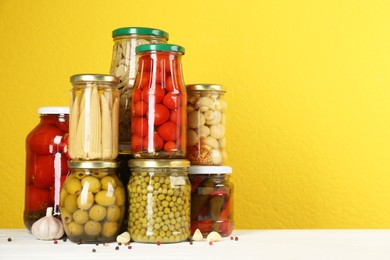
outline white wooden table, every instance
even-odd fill
[[[79,245],[70,241],[58,240],[57,245],[52,241],[44,241],[36,240],[26,229],[0,229],[0,259],[49,259],[53,260],[62,259],[155,259],[233,259],[237,260],[252,259],[308,259],[312,260],[325,259],[354,259],[372,259],[377,260],[390,259],[390,230],[235,230],[232,235],[239,237],[238,241],[227,238],[210,246],[206,241],[196,242],[191,245],[187,242],[159,245],[154,244],[132,243],[132,248],[122,245],[116,250],[117,243],[111,243],[107,245],[83,244]],[[13,239],[9,243],[8,238]],[[97,252],[92,252],[93,248]]]

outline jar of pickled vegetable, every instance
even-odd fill
[[[129,202],[128,230],[133,241],[151,243],[168,243],[184,241],[190,236],[190,191],[191,189],[188,174],[189,161],[185,160],[172,160],[162,159],[158,160],[144,159],[135,159],[129,161],[129,166],[132,172],[132,175],[128,184]]]
[[[187,142],[187,159],[191,161],[191,165],[225,165],[227,160],[226,143],[226,114],[227,104],[224,98],[225,91],[222,86],[213,84],[196,84],[192,85],[187,85],[188,101],[187,111],[188,115]]]
[[[72,160],[114,160],[118,154],[118,127],[119,105],[119,92],[116,86],[119,82],[118,78],[110,75],[92,74],[80,74],[74,75],[70,78],[73,85],[71,95],[69,145],[69,155]]]
[[[69,107],[42,107],[37,110],[40,117],[40,123],[30,132],[26,138],[26,167],[25,190],[24,224],[27,229],[31,230],[32,224],[40,218],[45,216],[47,207],[53,207],[55,216],[59,216],[60,188],[68,173],[68,164],[69,158],[67,152],[68,147],[67,143],[69,127]]]
[[[116,161],[71,161],[69,165],[71,170],[71,174],[66,179],[61,190],[60,202],[61,210],[61,217],[65,231],[69,239],[74,242],[88,243],[105,242],[112,242],[116,240],[125,212],[125,191],[122,183],[115,173],[117,166]]]
[[[131,129],[131,115],[132,101],[131,96],[137,70],[136,69],[137,62],[136,51],[136,47],[143,44],[147,44],[166,43],[168,40],[168,33],[159,29],[139,27],[126,27],[113,30],[112,35],[114,41],[110,74],[116,76],[120,81],[118,88],[120,92],[119,128],[119,153],[130,151]]]
[[[186,111],[187,99],[187,95],[182,74],[181,58],[185,51],[183,47],[177,45],[167,44],[154,44],[150,45],[141,45],[136,48],[139,57],[138,64],[138,70],[132,97],[132,137],[131,144],[132,154],[134,158],[147,158],[160,159],[185,158],[186,152],[186,137],[187,115]]]
[[[233,196],[234,186],[230,179],[232,168],[227,166],[191,166],[189,170],[189,177],[191,184],[191,229],[192,233],[198,228],[204,236],[207,236],[210,232],[215,231],[221,234],[221,236],[229,236],[232,232],[234,223],[233,219],[234,215],[233,204]]]

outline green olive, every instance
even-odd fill
[[[108,190],[103,190],[99,192],[98,192],[95,197],[95,201],[100,205],[105,206],[109,206],[114,204],[116,198],[113,191],[111,192]]]
[[[73,221],[73,218],[71,213],[69,213],[64,207],[62,208],[61,209],[61,218],[63,223],[68,224]]]
[[[92,220],[96,221],[100,221],[104,219],[106,216],[107,211],[105,207],[95,204],[97,205],[92,206],[90,210],[89,211],[89,216]]]
[[[80,180],[84,178],[86,175],[85,171],[78,170],[78,171],[73,172],[73,173],[72,175],[76,178]]]
[[[107,176],[101,179],[101,181],[102,189],[107,190],[111,189],[115,189],[117,186],[117,182],[116,178],[115,178],[112,176]]]
[[[104,223],[102,229],[102,235],[106,237],[111,237],[115,236],[115,235],[118,231],[118,223],[116,222],[110,222],[108,221]]]
[[[64,184],[68,193],[70,194],[74,194],[78,195],[81,191],[82,188],[80,180],[76,178],[72,178]]]
[[[76,223],[81,224],[81,225],[86,223],[89,219],[88,214],[87,212],[79,209],[80,210],[76,210],[73,214],[73,218]]]
[[[65,198],[69,195],[67,194],[69,194],[65,188],[61,188],[60,197],[60,206],[63,207],[64,205]]]
[[[121,206],[125,204],[125,191],[123,187],[121,186],[117,186],[117,188],[115,190],[114,194],[116,199],[115,204],[119,206]]]
[[[90,220],[85,224],[84,229],[86,234],[91,236],[95,236],[99,235],[101,231],[101,227],[100,223],[92,220]]]
[[[66,211],[72,214],[74,212],[77,210],[77,199],[76,195],[72,194],[69,194],[69,195],[65,197],[64,202],[64,206]]]
[[[93,170],[91,175],[99,179],[101,179],[108,175],[108,174],[105,170],[101,169],[96,169],[94,170]]]
[[[92,192],[85,192],[83,191],[77,198],[77,204],[78,208],[79,208],[83,210],[88,210],[93,205],[94,201],[94,194],[93,196]]]
[[[82,187],[86,187],[88,184],[88,191],[93,192],[91,193],[96,193],[100,191],[101,189],[101,185],[100,181],[96,178],[91,176],[87,176],[81,180],[81,183]]]
[[[83,232],[83,226],[75,222],[72,222],[67,225],[67,230],[68,228],[69,233],[67,233],[67,235],[72,237],[81,235]]]
[[[121,217],[121,211],[119,207],[115,205],[112,205],[107,208],[107,220],[113,222],[118,221]]]

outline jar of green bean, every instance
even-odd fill
[[[132,240],[136,242],[155,243],[173,243],[187,240],[190,235],[190,207],[191,187],[188,177],[188,173],[189,161],[181,159],[174,160],[162,159],[157,160],[151,159],[135,159],[129,161],[129,165],[132,175],[128,184],[129,201],[128,230]]]

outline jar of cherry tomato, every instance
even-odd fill
[[[228,166],[191,166],[189,169],[189,178],[192,186],[191,193],[191,229],[192,233],[198,228],[205,237],[211,232],[216,231],[222,235],[220,236],[226,236],[230,235],[233,229],[234,222],[233,197],[234,186],[230,179],[232,168]]]
[[[194,84],[192,85],[187,85],[188,100],[188,104],[187,108],[188,114],[187,145],[187,159],[190,160],[192,165],[226,165],[227,160],[226,143],[226,116],[227,104],[224,98],[225,90],[221,85],[211,84]]]
[[[125,190],[122,183],[115,173],[117,166],[116,161],[76,161],[72,160],[69,164],[72,173],[67,177],[61,189],[60,203],[61,209],[61,217],[65,231],[69,239],[74,242],[88,243],[103,242],[111,242],[115,241],[120,229],[125,210]]]
[[[60,188],[68,173],[68,166],[69,158],[67,152],[67,143],[69,127],[69,107],[42,107],[37,110],[40,117],[40,123],[26,136],[26,169],[25,192],[24,223],[27,229],[31,230],[32,224],[41,217],[45,216],[47,207],[53,207],[55,216],[60,214],[59,204],[60,202]]]
[[[118,127],[119,105],[119,92],[116,86],[120,79],[110,75],[98,74],[79,74],[71,76],[70,80],[73,84],[73,88],[71,94],[69,145],[69,155],[72,160],[115,160],[118,154]]]
[[[120,81],[118,88],[120,92],[119,130],[119,153],[126,152],[130,152],[131,128],[131,111],[132,105],[131,96],[137,70],[136,69],[137,62],[136,51],[136,47],[143,44],[167,43],[169,34],[161,29],[138,27],[126,27],[113,30],[112,35],[114,43],[110,74],[116,76]]]
[[[186,52],[183,47],[177,45],[167,44],[151,44],[149,45],[140,45],[136,49],[139,56],[138,65],[138,70],[132,97],[132,137],[131,144],[132,154],[134,158],[152,158],[156,159],[185,158],[186,153],[187,101],[187,95],[182,74],[181,56]]]

